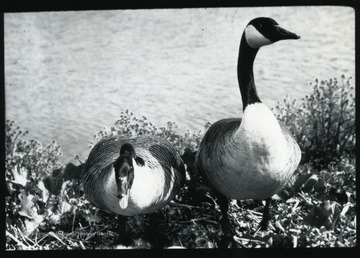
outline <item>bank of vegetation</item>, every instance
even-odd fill
[[[341,75],[340,79],[316,80],[311,84],[313,88],[312,94],[299,100],[292,100],[287,97],[272,110],[281,122],[285,123],[297,140],[303,152],[302,161],[286,187],[274,196],[271,219],[268,231],[259,231],[258,225],[262,217],[263,202],[250,200],[240,202],[232,200],[230,204],[229,215],[236,234],[235,239],[239,246],[247,248],[276,247],[354,247],[356,243],[356,193],[355,146],[356,142],[355,119],[355,92],[351,79]],[[5,168],[6,190],[5,200],[6,224],[6,250],[98,249],[130,248],[114,244],[117,238],[117,221],[116,216],[102,212],[89,204],[83,193],[81,183],[71,175],[63,174],[64,165],[61,161],[61,147],[54,141],[46,147],[34,140],[26,140],[28,132],[24,132],[12,121],[6,120],[5,144],[6,153]],[[154,126],[145,116],[138,117],[129,111],[121,112],[119,120],[110,128],[105,128],[96,133],[89,145],[90,149],[102,137],[110,135],[136,136],[145,134],[156,135],[167,138],[176,148],[183,157],[187,167],[187,181],[181,191],[171,203],[157,213],[166,246],[172,246],[188,248],[216,248],[221,234],[219,223],[220,213],[216,198],[195,169],[193,153],[198,147],[204,133],[210,124],[206,124],[203,130],[179,135],[176,131],[176,124],[170,121],[163,127]],[[148,215],[132,217],[129,221],[128,226],[132,233],[134,248],[148,248],[149,244],[143,239],[143,230],[148,222]],[[85,162],[86,157],[75,155],[78,164]]]

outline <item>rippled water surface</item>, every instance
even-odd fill
[[[30,131],[30,136],[46,145],[54,139],[62,146],[63,162],[70,161],[78,152],[85,159],[89,151],[88,145],[97,131],[105,126],[110,126],[118,119],[120,112],[129,109],[137,116],[145,116],[157,126],[163,126],[168,121],[175,121],[179,126],[179,132],[202,129],[206,121],[212,122],[227,117],[241,116],[242,105],[237,82],[236,70],[239,42],[243,29],[250,20],[258,16],[268,16],[273,18],[282,26],[300,35],[301,40],[283,41],[263,48],[259,51],[255,64],[255,76],[259,95],[263,102],[272,108],[288,94],[291,98],[301,98],[312,91],[310,84],[315,78],[328,79],[342,75],[355,77],[355,61],[354,10],[346,7],[271,7],[265,8],[168,9],[158,10],[130,10],[22,13],[6,13],[4,21],[5,29],[5,84],[6,118],[13,120],[22,128]]]

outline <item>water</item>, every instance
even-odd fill
[[[355,11],[346,7],[321,7],[224,8],[206,9],[122,10],[102,11],[20,13],[6,13],[4,21],[5,31],[5,84],[6,118],[13,120],[23,129],[31,131],[29,136],[46,145],[54,139],[62,146],[63,162],[73,161],[73,157],[78,154],[85,159],[90,150],[88,145],[97,131],[105,126],[111,126],[119,117],[120,112],[129,109],[138,117],[145,116],[157,126],[164,126],[167,121],[174,121],[179,125],[178,132],[202,129],[206,121],[212,122],[227,117],[241,116],[242,105],[236,77],[236,65],[240,38],[245,25],[256,16],[268,16],[274,18],[282,26],[300,35],[301,40],[283,41],[263,48],[258,53],[254,69],[258,92],[263,102],[272,108],[288,94],[292,98],[300,98],[311,92],[310,82],[319,79],[339,78],[341,74],[355,77]]]

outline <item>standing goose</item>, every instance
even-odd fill
[[[241,38],[238,62],[238,79],[243,105],[243,117],[223,119],[216,122],[209,128],[203,138],[196,156],[196,166],[207,182],[219,195],[219,203],[223,216],[221,224],[226,237],[231,238],[230,225],[227,217],[228,203],[227,198],[240,200],[249,199],[267,199],[265,210],[268,210],[270,203],[270,197],[278,192],[287,182],[299,164],[301,156],[300,148],[295,140],[283,124],[279,123],[273,113],[261,102],[256,90],[253,72],[253,65],[255,57],[260,47],[271,44],[280,40],[293,39],[299,39],[299,36],[282,28],[273,19],[261,17],[251,20],[247,25]],[[266,228],[268,215],[264,213],[262,227]]]
[[[128,139],[121,137],[108,137],[103,139],[93,147],[85,164],[78,167],[81,169],[81,178],[85,194],[90,203],[99,208],[108,212],[118,214],[120,219],[120,240],[127,244],[130,244],[130,240],[125,232],[125,216],[132,216],[140,214],[148,214],[157,211],[171,201],[183,184],[185,179],[185,168],[182,160],[172,145],[164,139],[156,137],[141,137]],[[68,168],[74,170],[74,165],[67,165]],[[154,217],[150,217],[150,222],[154,222]]]

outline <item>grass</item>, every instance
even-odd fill
[[[232,200],[229,205],[229,215],[238,246],[243,248],[354,247],[357,242],[356,236],[355,125],[353,89],[349,80],[342,76],[339,80],[315,81],[313,94],[304,98],[299,102],[286,99],[273,110],[279,119],[288,126],[301,146],[304,158],[287,185],[273,199],[271,220],[267,231],[260,231],[258,225],[261,220],[264,203],[252,200],[240,201]],[[55,141],[44,147],[39,142],[32,140],[28,141],[22,140],[28,132],[22,132],[13,121],[6,120],[6,178],[5,212],[6,216],[6,250],[118,249],[129,248],[115,244],[117,237],[117,218],[94,207],[85,199],[80,180],[64,178],[63,171],[64,164],[60,162],[61,148]],[[221,213],[215,195],[204,183],[200,175],[196,172],[192,152],[196,151],[202,138],[203,131],[190,132],[180,135],[176,133],[176,124],[170,121],[163,127],[157,127],[144,117],[138,118],[128,110],[120,114],[120,118],[109,128],[104,128],[95,134],[90,148],[104,136],[113,135],[158,135],[169,140],[183,157],[187,167],[187,179],[184,186],[174,200],[156,213],[159,221],[159,230],[164,239],[166,246],[182,248],[216,248],[222,234],[219,223]],[[148,215],[141,215],[130,218],[128,224],[134,243],[133,249],[150,248],[149,243],[144,240],[144,230],[150,221]],[[79,164],[84,161],[77,155]],[[204,132],[210,125],[206,124]]]

